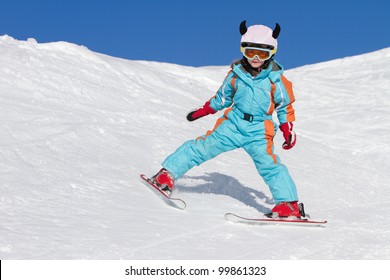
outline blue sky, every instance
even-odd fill
[[[137,0],[106,0],[0,0],[0,35],[6,34],[20,40],[34,38],[39,42],[65,41],[85,46],[94,51],[131,60],[147,60],[167,62],[191,66],[226,65],[241,57],[239,49],[240,35],[238,30],[240,22],[245,19],[249,25],[262,24],[272,27],[278,22],[282,29],[279,39],[279,48],[275,58],[287,69],[328,60],[374,51],[390,46],[390,0],[373,0],[369,1],[355,0],[329,0],[325,1],[305,0],[281,0],[277,1],[231,0]]]

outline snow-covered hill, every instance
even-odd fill
[[[209,67],[195,68],[163,63],[124,60],[92,52],[85,47],[63,42],[40,44],[33,39],[19,41],[5,35],[0,38],[0,259],[390,259],[390,176],[388,171],[390,167],[390,48],[371,53],[303,67],[286,71],[286,75],[295,85],[297,120],[295,126],[298,136],[297,146],[288,152],[281,149],[282,140],[279,133],[275,139],[277,152],[289,169],[297,184],[301,200],[313,217],[328,219],[329,223],[326,228],[313,229],[281,226],[261,227],[236,225],[226,222],[223,216],[226,211],[255,217],[272,208],[271,197],[267,187],[257,173],[249,157],[241,150],[230,152],[193,169],[177,182],[176,195],[185,199],[189,207],[184,211],[168,208],[138,181],[138,174],[142,172],[151,175],[159,169],[161,161],[184,141],[201,135],[213,126],[218,114],[190,123],[184,119],[188,111],[201,105],[214,94],[230,67]]]

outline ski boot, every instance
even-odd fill
[[[153,181],[160,189],[162,191],[168,195],[170,197],[171,194],[174,186],[174,177],[164,168],[162,168],[158,173],[151,178]]]
[[[274,207],[270,213],[266,214],[267,217],[272,218],[296,218],[300,219],[301,217],[305,217],[305,215],[303,203],[298,204],[297,200],[292,202],[283,202],[279,203]]]

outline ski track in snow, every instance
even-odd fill
[[[241,150],[226,153],[189,171],[178,183],[174,195],[185,200],[188,206],[184,211],[169,208],[138,180],[138,173],[151,175],[158,171],[161,161],[186,140],[203,135],[223,112],[189,123],[185,118],[188,111],[201,105],[214,95],[229,70],[229,66],[215,66],[195,68],[165,63],[126,60],[92,52],[85,47],[63,42],[41,44],[32,39],[19,41],[5,35],[0,37],[0,259],[291,259],[390,259],[389,183],[390,151],[390,48],[370,53],[288,70],[285,74],[294,84],[297,120],[294,127],[298,135],[296,147],[288,152],[281,149],[282,139],[279,132],[275,138],[275,151],[287,166],[298,186],[300,198],[311,217],[329,220],[326,228],[309,228],[274,226],[249,226],[232,224],[223,219],[227,211],[254,218],[270,210],[273,204],[269,190],[257,173],[250,158]]]

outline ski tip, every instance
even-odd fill
[[[226,213],[224,216],[226,220],[232,222],[236,222],[240,219],[241,219],[243,218],[235,214],[231,213]]]
[[[187,205],[184,201],[180,199],[172,198],[172,200],[174,200],[176,205],[178,209],[183,210],[187,207]]]

